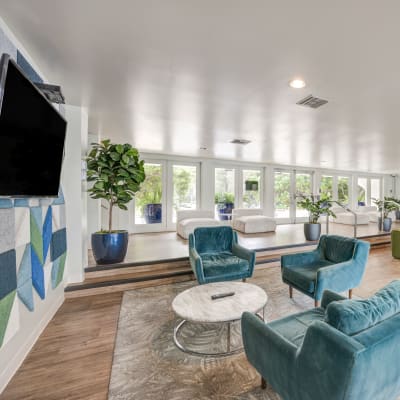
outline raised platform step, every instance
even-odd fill
[[[124,264],[102,265],[85,268],[85,281],[81,283],[68,285],[65,289],[65,294],[67,298],[130,290],[138,288],[162,285],[194,279],[190,266],[188,257],[183,257],[167,260],[160,260],[137,263]],[[304,243],[287,246],[279,246],[262,249],[257,249],[256,269],[279,266],[281,256],[285,254],[290,254],[312,250],[316,248],[318,242],[306,242]],[[360,239],[369,241],[374,248],[382,247],[390,245],[390,234],[382,233],[383,234],[367,236]]]

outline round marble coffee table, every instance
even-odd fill
[[[175,297],[172,303],[172,307],[177,316],[183,320],[174,327],[174,341],[177,347],[183,351],[190,354],[205,356],[224,356],[233,354],[242,351],[243,347],[231,350],[231,323],[241,320],[242,313],[246,311],[256,314],[264,320],[265,308],[268,298],[266,292],[261,288],[253,284],[238,282],[217,282],[196,286],[186,290]],[[216,323],[227,324],[227,344],[226,351],[217,353],[207,353],[191,350],[182,345],[178,339],[178,335],[180,330],[186,322],[205,324],[214,324]],[[214,300],[210,296],[234,291],[234,295]],[[262,315],[257,314],[262,310]]]

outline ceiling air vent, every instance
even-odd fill
[[[235,139],[230,142],[231,143],[236,144],[245,145],[249,144],[251,142],[250,140],[242,139]]]
[[[316,109],[325,104],[329,102],[328,101],[323,99],[318,98],[311,95],[310,95],[295,103],[299,105],[305,106]]]

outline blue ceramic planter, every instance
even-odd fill
[[[229,220],[231,217],[232,211],[234,208],[234,203],[219,203],[218,205],[217,203],[218,216],[220,220]]]
[[[147,224],[161,223],[162,219],[162,204],[156,203],[152,204],[149,204],[145,205],[144,210],[144,214],[145,220]]]
[[[380,216],[378,219],[378,228],[383,231],[388,232],[392,231],[391,230],[392,223],[392,219],[388,217],[383,219],[383,223],[382,224],[382,219]]]
[[[110,264],[119,263],[123,261],[126,255],[128,243],[128,231],[120,231],[113,233],[93,233],[91,237],[92,248],[93,254],[97,264]]]

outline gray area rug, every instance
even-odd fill
[[[173,343],[173,328],[177,321],[171,307],[172,300],[180,292],[196,284],[195,282],[189,282],[129,291],[124,294],[120,315],[109,390],[109,400],[137,399],[144,400],[177,400],[206,399],[225,400],[229,399],[252,400],[280,400],[279,396],[269,387],[265,390],[260,389],[260,376],[248,362],[244,353],[220,358],[205,358],[189,355],[179,350]],[[281,283],[280,268],[273,267],[257,272],[257,277],[248,281],[265,289],[269,297],[266,312],[267,321],[312,308],[313,300],[299,293],[295,293],[294,300],[289,299],[287,286]],[[187,324],[182,331],[181,341],[190,348],[198,350],[217,351],[226,349],[226,328],[222,326],[202,326]],[[232,342],[234,346],[241,346],[240,327],[238,323],[232,330]]]

